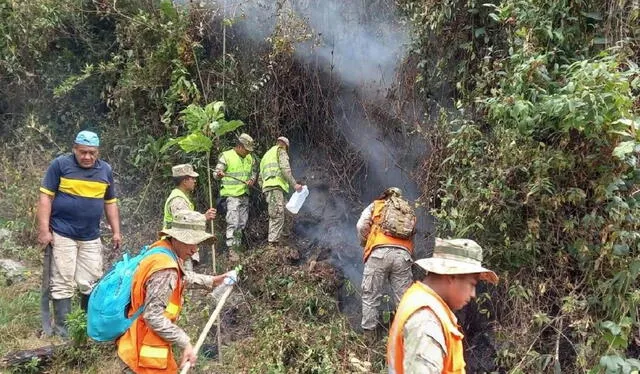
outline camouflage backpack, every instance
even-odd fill
[[[416,218],[414,208],[405,200],[397,196],[392,196],[385,201],[385,204],[381,211],[381,219],[380,226],[384,233],[387,235],[403,239],[410,239],[415,233]]]

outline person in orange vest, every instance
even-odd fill
[[[412,280],[411,265],[412,265],[413,239],[401,239],[385,234],[381,228],[381,213],[386,200],[393,196],[402,197],[402,191],[396,187],[390,187],[385,190],[376,200],[363,210],[356,226],[359,237],[364,247],[364,267],[362,285],[362,315],[361,326],[369,344],[378,339],[377,333],[379,323],[378,310],[385,288],[385,282],[389,281],[394,297],[395,305],[399,302],[401,297],[411,284]]]
[[[403,296],[397,310],[390,330],[387,351],[387,358],[390,374],[419,373],[427,374],[454,373],[465,373],[465,363],[463,354],[462,333],[453,312],[461,309],[476,296],[475,286],[480,281],[486,281],[494,284],[498,282],[498,277],[494,272],[482,267],[482,249],[474,240],[464,239],[456,239],[446,240],[436,239],[433,257],[418,260],[414,263],[427,272],[423,279],[414,283]]]
[[[129,318],[143,305],[143,311],[134,321],[128,330],[116,341],[118,356],[134,373],[143,374],[176,373],[179,367],[173,356],[172,343],[181,348],[183,352],[180,362],[180,366],[189,361],[193,367],[196,361],[196,356],[188,335],[176,323],[183,304],[182,292],[186,286],[198,286],[211,289],[223,282],[226,276],[235,277],[235,271],[215,276],[199,274],[184,270],[183,262],[199,250],[197,245],[211,240],[213,236],[205,231],[207,221],[205,215],[194,211],[184,210],[175,214],[171,227],[160,231],[161,238],[149,247],[163,247],[169,249],[175,254],[176,258],[160,253],[150,255],[142,260],[133,276],[131,303],[128,313]]]

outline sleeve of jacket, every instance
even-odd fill
[[[372,219],[374,204],[372,203],[364,209],[356,225],[357,232],[361,243],[365,243],[371,230],[372,223]]]
[[[220,154],[215,169],[214,175],[213,175],[215,179],[221,179],[217,177],[217,172],[219,171],[224,172],[226,169],[226,161],[223,154]]]
[[[190,271],[185,271],[184,280],[187,287],[192,288],[200,288],[213,289],[214,285],[214,277],[210,275],[202,274]]]
[[[295,178],[293,177],[289,159],[287,152],[284,148],[278,148],[278,162],[283,178],[288,182],[291,187],[294,187],[297,182]]]
[[[142,316],[148,327],[156,333],[160,337],[166,341],[177,345],[181,348],[185,347],[190,343],[190,339],[184,331],[165,316],[164,312],[167,307],[171,296],[174,290],[177,286],[178,278],[178,272],[174,269],[165,269],[153,273],[146,282],[145,287],[146,288],[145,305],[144,311]]]

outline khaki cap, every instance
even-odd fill
[[[498,282],[498,277],[495,272],[482,267],[482,249],[475,241],[468,239],[442,239],[436,238],[436,242],[433,255],[432,257],[418,260],[415,263],[428,272],[445,275],[466,274],[481,274],[480,279],[494,284]]]
[[[173,222],[171,224],[171,228],[163,229],[160,233],[160,235],[167,235],[183,243],[193,245],[212,240],[214,236],[206,232],[206,217],[200,212],[184,210],[175,214]]]
[[[289,142],[288,138],[284,137],[285,136],[281,136],[277,138],[277,141],[281,141],[286,144],[287,148],[288,147],[290,146],[290,142]]]
[[[242,133],[238,138],[238,140],[244,147],[247,151],[252,152],[254,149],[254,141],[252,137],[245,133]]]
[[[192,165],[188,164],[179,164],[181,165],[176,165],[172,167],[172,177],[178,177],[187,176],[194,177],[194,178],[199,176],[199,174],[195,172]]]

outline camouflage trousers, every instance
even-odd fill
[[[383,246],[374,249],[365,263],[362,284],[362,318],[361,327],[365,330],[375,330],[379,322],[378,311],[385,289],[385,284],[389,281],[392,291],[395,304],[397,306],[403,294],[410,286],[412,282],[412,274],[411,269],[412,259],[410,253],[406,250],[395,247],[387,247]]]
[[[241,244],[242,232],[246,226],[248,218],[249,208],[249,197],[245,195],[244,196],[234,197],[226,197],[226,209],[227,207],[226,218],[227,225],[226,232],[226,244],[229,249],[234,246],[238,246]]]
[[[281,236],[285,236],[289,235],[291,219],[285,212],[285,205],[284,190],[277,188],[265,192],[266,199],[268,204],[269,225],[268,238],[268,242],[273,243],[278,242]]]

